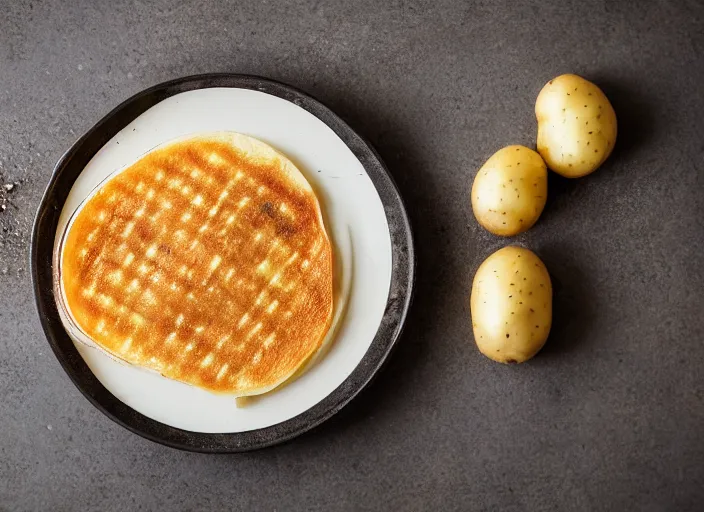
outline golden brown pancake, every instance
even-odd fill
[[[60,281],[65,308],[80,331],[99,347],[126,362],[159,371],[164,376],[215,392],[244,396],[267,392],[286,380],[319,349],[330,326],[333,310],[332,250],[315,193],[297,168],[284,156],[258,140],[231,131],[178,140],[155,149],[102,184],[75,213],[62,244]]]

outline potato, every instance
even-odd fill
[[[471,193],[471,201],[474,214],[480,224],[493,234],[504,236],[512,236],[527,230],[537,221],[545,205],[547,193],[547,167],[538,153],[524,146],[514,145],[499,150],[487,160],[475,177]]]
[[[536,101],[535,112],[538,124],[537,149],[550,169],[565,177],[572,178],[581,177],[592,173],[607,159],[615,145],[617,133],[617,122],[614,110],[604,93],[594,84],[576,75],[566,74],[549,81],[540,92]]]
[[[480,351],[489,358],[502,363],[521,363],[533,357],[543,346],[549,334],[552,318],[552,287],[548,272],[541,259],[528,249],[514,246],[508,246],[497,251],[488,257],[480,266],[475,275],[472,287],[470,303],[473,329],[475,341]]]

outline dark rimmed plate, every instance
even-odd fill
[[[94,405],[119,424],[148,439],[180,449],[204,452],[239,452],[268,446],[288,440],[312,428],[332,416],[361,391],[383,364],[397,340],[403,326],[412,295],[414,276],[414,256],[410,226],[400,195],[378,154],[341,119],[315,99],[287,85],[258,77],[229,74],[211,74],[183,78],[157,85],[133,96],[107,115],[73,145],[58,162],[42,199],[35,221],[31,244],[31,270],[37,306],[42,325],[52,349],[73,382]],[[52,261],[55,239],[60,216],[72,188],[93,157],[123,129],[148,110],[165,100],[181,93],[212,88],[230,88],[256,91],[282,99],[304,109],[330,128],[344,143],[361,165],[371,181],[382,203],[388,225],[391,250],[391,279],[386,305],[378,328],[361,360],[342,383],[316,404],[292,418],[264,428],[232,433],[203,433],[177,428],[155,420],[125,404],[106,388],[90,369],[69,336],[59,315],[54,294]]]

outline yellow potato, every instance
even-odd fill
[[[549,334],[552,318],[552,288],[549,274],[545,266],[538,256],[528,249],[514,246],[510,246],[501,249],[489,256],[480,266],[474,278],[471,294],[471,308],[472,322],[475,341],[480,351],[489,358],[502,363],[521,363],[533,357],[543,346]]]
[[[535,107],[538,124],[537,149],[550,169],[568,178],[582,177],[593,172],[607,159],[614,147],[617,134],[617,122],[614,110],[604,93],[594,84],[576,75],[566,74],[549,81],[543,88],[538,96]]]
[[[516,145],[503,148],[490,157],[475,176],[471,194],[471,201],[474,214],[480,224],[493,234],[504,236],[512,236],[527,230],[537,221],[545,205],[547,193],[547,171],[545,163],[539,154],[523,146]]]

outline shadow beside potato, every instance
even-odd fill
[[[586,273],[582,271],[582,262],[579,254],[574,254],[565,244],[559,243],[555,245],[541,245],[539,252],[541,258],[549,270],[553,288],[553,320],[549,338],[540,353],[542,357],[549,357],[559,355],[569,351],[576,350],[588,336],[595,318],[598,301],[598,295],[593,286],[592,278]]]
[[[609,99],[615,111],[619,125],[618,141],[609,160],[612,162],[629,156],[631,152],[638,148],[646,145],[653,139],[658,128],[663,124],[655,119],[663,119],[663,113],[658,111],[657,103],[639,92],[636,84],[627,84],[605,76],[596,78],[595,82],[602,90]]]

